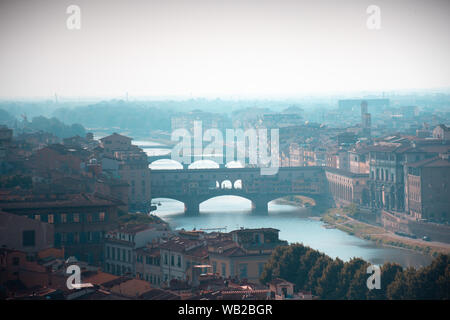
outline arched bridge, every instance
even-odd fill
[[[185,204],[187,214],[195,215],[199,213],[199,205],[204,201],[217,196],[228,195],[242,196],[252,201],[254,209],[258,212],[267,212],[269,202],[278,198],[293,195],[303,195],[311,197],[320,202],[328,201],[328,192],[324,167],[287,167],[279,169],[277,175],[260,175],[260,168],[231,168],[209,169],[151,170],[151,177],[152,198],[169,198],[181,201]]]

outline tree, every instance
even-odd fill
[[[342,299],[341,290],[342,280],[341,273],[343,266],[343,262],[338,258],[335,260],[326,267],[322,276],[318,281],[317,293],[321,299],[326,299],[331,300]]]
[[[393,282],[388,286],[387,291],[387,298],[391,300],[415,299],[414,289],[415,289],[416,270],[411,267],[402,272],[397,274]]]
[[[368,299],[377,300],[382,300],[387,299],[386,291],[389,286],[394,280],[397,274],[403,272],[403,268],[399,265],[395,263],[389,263],[389,262],[381,266],[381,288],[379,289],[370,290],[367,296]]]
[[[318,251],[301,244],[294,244],[287,246],[281,246],[275,249],[262,274],[261,280],[264,284],[278,277],[294,283],[297,289],[309,291],[323,299],[449,299],[450,279],[450,272],[449,255],[440,255],[428,266],[417,270],[411,267],[404,270],[400,265],[393,263],[387,263],[381,266],[381,289],[368,290],[367,286],[367,268],[370,264],[361,258],[354,258],[345,263],[338,258],[334,259]]]
[[[323,255],[317,259],[316,262],[309,272],[308,275],[308,282],[306,287],[311,289],[312,293],[318,295],[318,291],[319,281],[320,277],[322,276],[325,269],[333,260],[329,257],[325,255]]]
[[[341,289],[343,294],[349,299],[365,299],[367,294],[368,290],[366,282],[367,278],[367,274],[366,271],[369,264],[362,259],[358,258],[354,258],[349,261],[345,263],[342,272],[342,284]]]

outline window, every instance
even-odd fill
[[[258,274],[260,277],[264,269],[264,265],[266,265],[262,262],[261,262],[259,263],[258,264]]]
[[[61,223],[67,223],[67,214],[61,214],[60,218],[61,216]]]
[[[174,266],[174,255],[171,255],[171,265]]]
[[[168,256],[166,252],[164,255],[164,264],[167,265],[168,263]]]
[[[217,271],[217,262],[215,261],[212,262],[213,268],[213,273],[216,273]]]
[[[54,222],[54,215],[53,214],[49,214],[48,217],[48,223],[53,224]]]
[[[41,216],[38,214],[37,214],[34,216],[35,220],[40,221],[41,220]]]
[[[73,216],[73,222],[75,223],[79,223],[80,221],[79,213],[74,213]]]
[[[181,267],[181,257],[182,256],[178,255],[177,264],[178,267]]]
[[[22,240],[23,246],[35,246],[35,231],[33,230],[25,230],[27,231],[23,231],[22,237],[23,241]]]
[[[55,232],[54,237],[55,248],[56,247],[60,247],[61,243],[61,237],[60,233]]]
[[[222,277],[226,277],[226,264],[224,263],[221,264]]]
[[[239,267],[239,275],[240,279],[243,279],[248,277],[247,270],[247,264],[240,264]]]
[[[99,221],[103,222],[104,220],[105,222],[105,212],[100,212],[99,215]]]
[[[74,237],[73,233],[67,233],[67,243],[69,244],[73,244]]]
[[[18,257],[13,257],[13,258],[12,262],[14,266],[18,266],[20,262],[20,258]]]
[[[90,214],[87,214],[87,221],[88,223],[92,223],[93,219],[92,218],[92,214],[88,213]]]

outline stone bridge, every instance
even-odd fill
[[[199,214],[200,203],[217,196],[230,195],[240,196],[251,200],[254,211],[260,213],[268,213],[268,203],[273,200],[290,195],[304,195],[312,198],[322,205],[326,205],[329,200],[328,185],[326,179],[324,167],[287,167],[279,169],[277,175],[260,175],[260,168],[238,168],[159,170],[151,170],[151,178],[152,198],[168,198],[180,201],[185,204],[186,214],[193,215]]]

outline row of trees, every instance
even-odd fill
[[[39,116],[33,117],[31,121],[25,118],[21,120],[12,115],[8,112],[4,110],[0,109],[0,125],[6,125],[7,127],[15,129],[16,133],[21,132],[30,132],[41,131],[50,133],[60,138],[65,138],[72,137],[77,135],[81,136],[85,136],[86,132],[85,128],[81,125],[77,123],[66,124],[54,117],[50,118],[43,116]]]
[[[72,137],[77,135],[83,137],[86,135],[86,130],[82,125],[78,124],[74,124],[68,125],[62,122],[58,119],[54,117],[52,118],[47,118],[43,116],[39,116],[33,118],[31,122],[25,121],[23,123],[24,127],[24,131],[42,131],[50,133],[60,138],[65,138]]]
[[[340,258],[333,259],[322,253],[301,244],[292,244],[288,246],[280,246],[274,251],[261,276],[261,281],[266,284],[275,278],[282,278],[295,284],[296,290],[309,291],[323,299],[331,299],[335,300],[342,299],[374,299],[378,300],[387,299],[449,299],[450,285],[450,276],[449,255],[440,255],[428,266],[417,270],[411,267],[404,269],[399,264],[387,263],[381,266],[381,288],[369,290],[367,286],[367,280],[371,274],[367,274],[367,268],[370,264],[362,259],[354,258],[347,262],[343,262]]]

